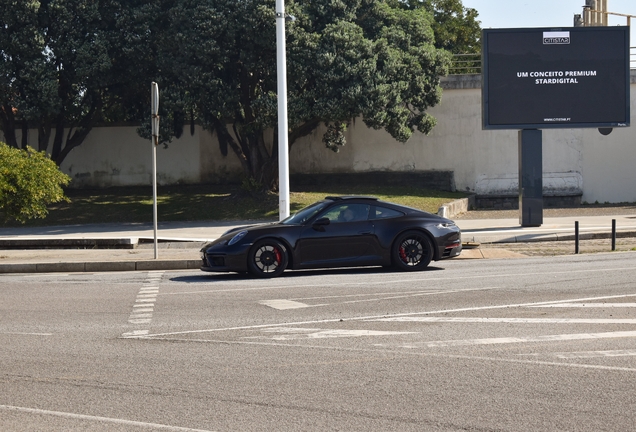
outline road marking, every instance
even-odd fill
[[[50,333],[40,333],[20,332],[0,332],[0,334],[11,335],[16,335],[35,336],[51,336],[54,334]]]
[[[404,348],[419,348],[423,346],[430,347],[448,347],[478,345],[486,345],[520,343],[547,342],[558,342],[574,340],[606,339],[615,338],[627,338],[636,337],[636,331],[619,331],[617,332],[597,333],[552,335],[521,337],[491,338],[459,340],[435,341],[414,344],[400,345]]]
[[[279,310],[283,310],[305,308],[312,306],[306,304],[294,301],[282,299],[275,299],[273,300],[264,300],[259,302],[260,304]]]
[[[592,364],[572,363],[553,362],[504,358],[499,358],[476,356],[452,355],[439,357],[446,357],[458,359],[499,362],[510,363],[524,364],[542,366],[548,366],[565,367],[585,369],[593,369],[606,371],[631,372],[636,372],[635,368],[611,366],[599,365]],[[420,353],[412,353],[418,355],[427,355]]]
[[[149,299],[143,298],[137,298],[136,301],[136,303],[150,303],[154,304],[156,302],[156,298]]]
[[[464,276],[454,275],[446,277],[434,277],[426,278],[427,272],[415,274],[410,280],[406,278],[390,280],[391,273],[381,274],[375,275],[382,279],[378,281],[362,282],[341,282],[339,283],[323,282],[315,284],[295,284],[291,279],[288,285],[269,285],[247,288],[243,287],[219,289],[211,289],[191,291],[185,291],[161,294],[162,295],[183,295],[212,294],[238,291],[243,292],[282,289],[309,288],[324,288],[326,285],[331,286],[365,286],[386,285],[411,283],[415,280],[420,282],[453,281],[469,280],[504,277],[509,278],[519,276],[529,276],[536,275],[540,276],[553,275],[565,275],[570,276],[574,274],[591,273],[621,272],[625,274],[633,273],[636,269],[633,267],[627,267],[623,268],[607,268],[564,271],[529,272],[517,273],[503,273],[483,275],[476,275]],[[244,281],[238,280],[230,283],[242,285]],[[220,282],[210,283],[211,287]],[[439,272],[431,272],[428,274],[435,274]],[[324,275],[319,276],[324,280]],[[280,278],[275,280],[280,283]],[[386,274],[387,278],[383,278]]]
[[[624,357],[629,356],[636,356],[636,349],[629,349],[627,350],[608,350],[590,351],[568,352],[537,353],[521,354],[517,355],[521,357],[554,357],[562,359],[575,359],[598,358]]]
[[[150,330],[136,330],[131,332],[125,333],[121,336],[124,338],[134,338],[142,336],[148,335],[149,331]]]
[[[134,311],[136,313],[141,313],[152,312],[154,311],[154,307],[152,306],[148,307],[144,307],[147,305],[136,305],[132,306],[135,308]],[[140,306],[145,306],[143,307],[138,307]]]
[[[453,294],[459,292],[482,291],[486,290],[499,289],[499,287],[485,287],[440,291],[442,290],[423,290],[392,293],[377,293],[357,294],[333,296],[313,297],[293,299],[286,299],[264,300],[258,303],[277,309],[289,309],[338,305],[373,302],[398,299],[435,295]],[[296,300],[315,300],[332,299],[351,298],[353,297],[372,297],[363,299],[342,301],[338,303],[322,303],[309,305]],[[286,303],[290,303],[288,308]]]
[[[397,317],[393,318],[386,318],[371,320],[378,322],[412,322],[435,323],[510,323],[533,324],[636,324],[636,319],[605,319],[551,318],[487,318],[443,317]]]
[[[613,298],[623,298],[636,296],[636,294],[628,294],[626,295],[618,295],[580,298],[558,301],[552,301],[485,306],[435,310],[420,312],[413,312],[397,314],[390,314],[366,316],[346,318],[346,321],[370,321],[392,317],[391,318],[429,315],[436,315],[452,313],[470,312],[536,306],[541,305],[591,301],[608,299]],[[312,325],[339,322],[343,320],[340,317],[331,319],[313,320],[244,326],[214,328],[184,331],[149,334],[147,338],[194,334],[246,330],[263,328],[286,327],[304,325]]]
[[[157,300],[159,289],[159,284],[163,276],[164,271],[154,271],[149,273],[137,295],[133,309],[129,317],[128,322],[130,324],[138,325],[151,323],[154,310],[154,306]],[[135,331],[124,333],[121,337],[137,337],[149,334],[149,330],[135,330]]]
[[[0,410],[42,415],[52,416],[71,419],[89,421],[110,423],[128,426],[132,426],[155,430],[161,430],[179,432],[213,432],[209,430],[196,429],[159,424],[112,418],[88,415],[46,410],[12,406],[0,405]]]
[[[590,351],[582,352],[562,353],[554,354],[559,358],[565,359],[584,358],[598,358],[615,357],[632,356],[636,356],[636,350],[607,350],[605,351]]]
[[[281,334],[276,336],[257,336],[243,337],[243,339],[260,339],[264,338],[279,341],[289,340],[308,339],[340,338],[345,337],[381,336],[403,335],[410,334],[415,334],[416,332],[382,331],[364,330],[330,329],[302,328],[271,328],[262,330],[263,333],[276,333]]]
[[[565,303],[563,304],[551,304],[539,306],[531,306],[537,308],[636,308],[636,303]]]

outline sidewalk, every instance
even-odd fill
[[[205,242],[213,240],[232,227],[260,223],[256,221],[234,221],[226,222],[160,223],[158,229],[159,246],[157,260],[154,255],[154,232],[151,224],[105,224],[26,228],[0,228],[0,273],[74,272],[195,269],[200,267],[199,249]],[[465,247],[458,259],[507,258],[525,256],[519,253],[505,249],[505,243],[538,242],[548,242],[574,239],[575,220],[579,222],[579,236],[581,240],[596,238],[611,238],[612,219],[616,220],[617,237],[636,237],[636,216],[627,215],[603,216],[559,217],[545,218],[542,227],[520,227],[518,219],[460,219],[455,221],[462,230],[462,236]],[[502,244],[503,248],[479,248],[477,244]]]

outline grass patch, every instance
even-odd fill
[[[158,186],[158,218],[159,222],[174,221],[236,220],[278,220],[278,195],[270,193],[252,197],[242,192],[238,185],[189,185],[187,186]],[[90,189],[66,190],[71,203],[60,203],[49,206],[49,215],[44,219],[31,219],[24,224],[14,223],[5,224],[4,227],[71,225],[93,223],[127,223],[152,222],[153,208],[152,187],[118,187],[97,190]],[[293,213],[304,207],[329,195],[367,195],[435,213],[441,204],[467,196],[459,192],[443,192],[403,186],[373,186],[356,185],[352,186],[336,186],[304,187],[300,190],[293,190],[290,194],[290,208]]]

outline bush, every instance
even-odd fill
[[[10,147],[4,143],[0,142],[0,218],[5,222],[14,220],[24,223],[27,219],[36,218],[44,218],[48,213],[47,204],[63,201],[69,202],[63,191],[62,187],[68,185],[71,178],[60,171],[56,164],[43,152],[37,152],[28,146],[25,150]]]

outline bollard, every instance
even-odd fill
[[[579,254],[579,222],[577,221],[575,221],[575,254]]]
[[[614,219],[612,219],[612,235],[611,250],[614,251],[616,250],[616,220]]]

